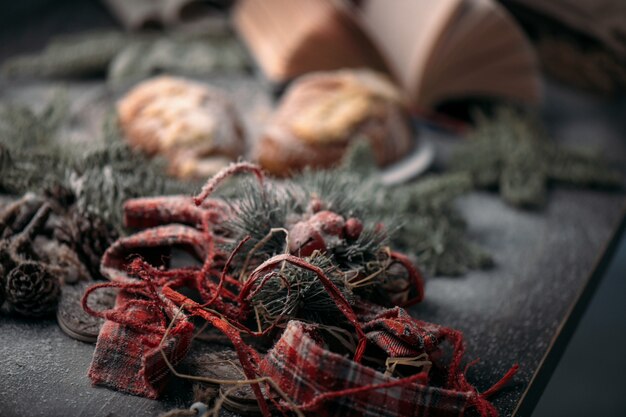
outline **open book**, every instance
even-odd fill
[[[415,108],[429,110],[449,101],[477,98],[492,99],[505,99],[513,102],[536,103],[540,96],[540,83],[534,51],[516,23],[503,8],[492,0],[365,0],[352,2],[336,0],[239,0],[234,13],[235,25],[263,71],[271,81],[282,83],[306,72],[352,67],[369,67],[388,71],[405,92],[408,100]]]

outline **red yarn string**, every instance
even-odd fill
[[[250,290],[250,291],[247,296],[247,299],[253,299],[262,289],[265,284],[271,279],[275,277],[281,277],[281,275],[277,272],[275,270],[264,275],[261,279],[257,286]],[[289,292],[290,286],[290,285],[285,285]],[[241,290],[240,293],[241,295]]]
[[[357,317],[349,303],[333,282],[327,277],[322,269],[309,263],[305,260],[296,256],[288,254],[282,254],[273,257],[263,263],[254,270],[241,289],[239,299],[241,305],[242,313],[248,307],[249,303],[248,295],[256,281],[265,273],[272,269],[279,263],[286,262],[315,273],[341,312],[350,322],[354,327],[359,340],[354,357],[354,361],[358,363],[361,359],[365,350],[367,340]]]
[[[465,347],[462,333],[456,330],[444,327],[440,327],[440,331],[443,339],[449,341],[453,347],[453,352],[451,361],[448,370],[448,375],[447,384],[454,389],[460,389],[459,380],[461,374],[459,371],[463,356],[465,352]]]
[[[244,343],[238,330],[223,318],[212,312],[207,310],[197,303],[193,301],[169,287],[165,286],[163,289],[163,295],[170,300],[193,315],[198,316],[208,321],[230,339],[237,353],[245,375],[249,379],[257,379],[258,373],[255,369],[255,363],[259,364],[259,357],[257,352]],[[250,384],[261,409],[262,414],[267,417],[271,416],[267,402],[263,395],[258,383]]]
[[[107,287],[114,287],[124,289],[140,288],[140,286],[132,283],[107,282],[105,283],[95,284],[87,289],[81,301],[82,308],[89,314],[93,316],[123,324],[143,332],[150,333],[163,333],[165,328],[163,317],[159,314],[158,316],[162,322],[160,327],[146,324],[130,316],[125,312],[113,309],[111,310],[97,311],[92,309],[87,303],[89,296],[96,290]],[[129,300],[127,305],[134,305],[141,306],[150,310],[155,310],[156,306],[154,300]],[[142,288],[146,288],[146,283],[140,282]],[[161,313],[160,308],[156,308],[157,313]]]
[[[135,258],[128,267],[129,272],[134,275],[137,276],[145,282],[148,289],[151,295],[150,298],[161,307],[165,309],[165,305],[163,301],[159,296],[156,288],[154,284],[154,274],[148,274],[148,271],[142,267],[142,260],[139,258]]]
[[[120,288],[129,289],[133,287],[136,288],[141,288],[145,287],[145,283],[139,282],[135,284],[131,283],[113,282],[104,282],[102,283],[95,284],[87,288],[81,300],[81,305],[84,311],[93,316],[99,318],[106,319],[105,313],[110,310],[99,311],[92,309],[87,303],[89,298],[91,294],[97,290],[104,288]]]
[[[428,377],[427,373],[423,372],[407,377],[398,379],[384,383],[368,385],[340,390],[326,392],[318,395],[311,400],[298,406],[298,408],[304,411],[310,411],[315,409],[320,406],[323,402],[339,397],[357,394],[374,390],[406,385],[411,383],[418,382],[423,384],[427,383]]]
[[[391,260],[399,264],[406,269],[409,276],[409,281],[414,284],[417,294],[415,297],[398,304],[400,307],[408,307],[416,304],[422,301],[424,297],[424,282],[423,277],[419,269],[414,266],[407,256],[401,253],[392,251],[390,255]]]
[[[222,293],[223,286],[226,279],[226,274],[234,258],[244,244],[252,238],[249,236],[245,236],[239,243],[231,253],[228,258],[221,273],[220,277],[219,284],[216,289],[212,298],[201,306],[205,307],[211,305]],[[238,285],[240,281],[236,281]]]
[[[493,404],[487,400],[488,397],[498,392],[508,383],[513,379],[519,368],[519,364],[514,364],[505,374],[502,378],[488,389],[482,393],[479,393],[476,388],[467,381],[466,376],[469,369],[480,361],[476,359],[467,364],[463,372],[458,373],[456,383],[457,389],[466,392],[472,392],[473,394],[470,400],[470,404],[475,407],[481,416],[482,417],[497,417],[498,413],[497,410]]]
[[[485,399],[501,390],[504,386],[510,382],[515,375],[519,369],[519,364],[514,364],[500,380],[491,387],[485,391],[481,394]]]
[[[181,287],[186,285],[199,291],[203,299],[207,299],[213,294],[217,293],[217,288],[216,284],[209,280],[202,280],[202,276],[198,270],[190,268],[170,270],[162,270],[154,267],[140,258],[135,258],[129,266],[129,271],[134,275],[146,277],[151,276],[150,280],[158,286]],[[238,314],[237,306],[228,304],[224,300],[235,302],[238,296],[223,287],[219,293],[222,297],[216,298],[213,302],[215,308],[221,311],[226,315],[232,318],[236,318]],[[232,282],[239,286],[238,281],[230,277],[226,282]]]
[[[358,338],[358,342],[353,361],[360,362],[366,347],[367,339],[355,311],[334,283],[327,277],[322,269],[297,256],[286,254],[274,256],[256,268],[243,285],[227,273],[235,256],[250,238],[243,239],[229,255],[216,250],[215,240],[222,242],[226,237],[219,235],[219,224],[232,215],[230,206],[218,200],[208,198],[226,178],[241,172],[253,173],[263,188],[264,175],[259,166],[244,162],[231,165],[207,181],[198,195],[189,200],[171,200],[166,216],[199,225],[207,247],[202,267],[171,270],[161,270],[140,259],[133,260],[128,267],[132,275],[142,278],[143,282],[126,281],[98,284],[88,289],[82,300],[83,308],[90,314],[147,331],[162,333],[164,329],[142,323],[118,310],[95,311],[87,305],[87,299],[94,290],[105,287],[118,287],[126,291],[139,293],[149,300],[129,300],[128,304],[134,303],[150,310],[165,306],[165,301],[158,295],[157,287],[161,287],[161,294],[178,306],[206,320],[228,337],[235,347],[246,377],[254,380],[258,374],[259,354],[243,341],[241,333],[257,336],[265,335],[279,323],[283,314],[266,329],[255,332],[247,328],[244,324],[252,299],[270,279],[276,277],[286,279],[273,269],[285,262],[315,273],[338,308],[354,327]],[[441,328],[441,337],[453,344],[453,352],[448,371],[448,385],[456,390],[473,393],[470,404],[476,407],[482,417],[497,416],[496,408],[485,399],[499,390],[511,379],[518,369],[517,364],[509,370],[500,381],[480,395],[467,381],[464,372],[458,372],[465,349],[462,334],[454,329]],[[310,410],[333,398],[403,385],[418,381],[427,384],[428,376],[424,372],[409,377],[378,384],[322,393],[303,405],[302,410]],[[408,284],[393,295],[402,293],[402,298],[408,298],[411,287],[415,286],[416,296],[397,303],[401,306],[409,306],[422,301],[424,294],[424,281],[421,273],[403,253],[390,252],[391,261],[402,266],[408,274]],[[173,288],[189,284],[199,291],[205,303],[201,305],[179,293]],[[270,416],[268,404],[258,384],[252,384],[252,388],[259,403],[264,416]],[[161,221],[158,208],[152,207],[147,213],[147,223]],[[157,316],[164,324],[168,317],[164,310]],[[139,225],[142,221],[140,213],[130,219]],[[141,204],[131,205],[127,208],[141,211]],[[227,284],[237,291],[228,290]],[[291,286],[287,284],[287,290],[291,292]],[[210,305],[215,311],[206,308]]]
[[[262,288],[271,278],[278,277],[285,285],[286,290],[287,288],[287,293],[286,297],[289,298],[291,294],[291,287],[285,277],[274,271],[269,273],[265,274],[258,286],[250,292],[247,298],[252,299]],[[241,331],[242,331],[252,336],[259,337],[264,336],[271,332],[282,320],[285,315],[285,308],[278,317],[265,329],[260,330],[255,332],[250,330],[244,326],[239,327]],[[240,309],[240,316],[243,317],[246,312],[244,307],[243,309]]]
[[[518,369],[517,365],[510,369],[503,378],[482,394],[478,393],[472,385],[468,383],[463,372],[459,372],[459,367],[465,349],[461,332],[452,329],[441,328],[442,339],[449,340],[453,345],[453,357],[449,367],[448,383],[454,389],[461,391],[475,393],[470,399],[470,405],[475,407],[482,417],[492,417],[497,416],[497,410],[486,398],[499,390],[511,379]],[[258,374],[255,370],[254,362],[258,363],[258,354],[243,342],[239,331],[251,332],[237,322],[231,323],[213,312],[202,309],[202,307],[170,288],[168,283],[163,289],[163,294],[177,305],[184,305],[192,314],[200,316],[211,323],[231,340],[237,352],[247,378],[254,379]],[[239,298],[243,306],[248,297],[259,289],[253,284],[260,279],[262,285],[270,276],[275,276],[275,272],[266,273],[268,269],[272,268],[283,261],[291,263],[316,273],[324,284],[330,284],[327,290],[342,312],[350,319],[346,312],[352,311],[350,307],[334,284],[324,275],[322,270],[297,257],[290,255],[279,255],[265,262],[254,271],[242,289]],[[302,405],[300,409],[307,410],[314,409],[324,402],[334,398],[379,389],[383,389],[410,383],[420,380],[425,384],[428,378],[426,374],[420,373],[413,376],[382,384],[359,387],[320,394],[312,400]],[[257,385],[253,388],[262,409],[267,406],[266,401]],[[357,335],[361,327],[355,316]],[[348,310],[342,309],[342,304],[346,306]],[[472,366],[475,362],[471,362],[468,367]],[[334,295],[340,296],[335,299]]]
[[[238,163],[234,163],[222,170],[207,181],[198,195],[194,197],[194,203],[198,206],[202,204],[205,199],[214,192],[214,191],[224,180],[233,175],[242,172],[250,172],[254,174],[262,185],[264,181],[264,175],[261,168],[257,165],[246,162],[240,162]]]
[[[221,295],[226,298],[236,299],[236,295],[227,290],[222,290],[223,283],[220,278],[220,285],[219,290],[216,289],[214,284],[211,279],[212,276],[217,275],[218,272],[214,269],[215,259],[217,255],[215,249],[215,241],[214,236],[211,230],[210,222],[208,216],[203,216],[202,222],[203,232],[206,237],[208,244],[207,254],[204,261],[201,269],[198,273],[198,277],[197,288],[204,300],[211,298],[209,297],[214,297],[209,303],[215,302],[218,295]]]
[[[216,254],[215,251],[215,242],[214,237],[210,229],[210,225],[207,216],[204,216],[202,223],[203,231],[206,237],[208,243],[207,254],[203,263],[202,270],[201,272],[206,275],[209,271],[215,259]]]

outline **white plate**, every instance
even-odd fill
[[[430,137],[422,128],[416,125],[417,139],[417,146],[408,156],[384,169],[380,174],[382,184],[387,185],[393,185],[407,182],[426,172],[433,162],[435,155],[435,147]]]

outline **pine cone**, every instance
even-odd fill
[[[60,285],[58,279],[49,272],[42,264],[36,262],[28,261],[19,265],[12,270],[6,278],[5,288],[6,294],[6,300],[10,305],[13,311],[26,316],[38,317],[43,316],[54,311],[60,294]]]
[[[81,261],[88,270],[94,279],[100,276],[99,268],[101,258],[105,251],[119,236],[117,230],[106,222],[100,217],[91,213],[72,210],[63,225],[55,231],[55,238],[61,242],[66,244],[75,251]]]
[[[0,265],[0,306],[1,308],[4,303],[5,297],[5,291],[4,287],[5,287],[4,283],[5,277],[5,272],[6,272],[3,265],[1,263]]]
[[[14,266],[14,263],[11,259],[8,252],[8,243],[6,239],[0,241],[0,306],[1,308],[6,298],[5,289],[6,276],[9,272]]]

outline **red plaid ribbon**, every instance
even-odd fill
[[[101,272],[113,282],[93,285],[83,297],[83,308],[91,314],[106,319],[98,337],[96,347],[88,375],[94,384],[106,386],[121,391],[150,398],[157,398],[164,388],[169,369],[160,351],[162,347],[170,363],[174,365],[184,358],[190,346],[194,327],[184,315],[180,315],[160,347],[165,332],[176,311],[175,305],[168,300],[160,297],[153,285],[162,285],[166,282],[140,280],[128,274],[129,256],[140,249],[145,249],[155,245],[187,245],[200,257],[205,257],[208,251],[201,233],[193,228],[180,225],[170,225],[153,228],[119,240],[112,245],[103,256]],[[120,287],[114,310],[100,312],[94,311],[86,304],[89,294],[100,287]],[[172,271],[167,282],[171,284],[176,281],[176,269]]]
[[[159,303],[152,300],[138,299],[138,295],[130,291],[123,290],[118,294],[115,309],[100,314],[107,319],[99,334],[92,362],[88,374],[93,383],[133,394],[156,399],[165,387],[169,369],[160,351],[160,345],[169,323],[175,313],[175,307],[170,303]],[[179,315],[179,319],[171,329],[166,340],[164,340],[162,348],[171,363],[176,364],[185,357],[191,342],[194,326],[183,316]]]
[[[301,409],[312,415],[328,417],[351,416],[413,417],[429,415],[435,417],[461,416],[475,394],[471,392],[454,391],[420,384],[418,381],[403,380],[386,376],[372,368],[357,363],[341,355],[332,352],[324,348],[314,325],[309,325],[296,321],[290,321],[284,333],[273,349],[268,352],[261,364],[260,370],[262,375],[271,377]]]
[[[204,318],[231,338],[248,378],[252,379],[256,376],[271,378],[301,410],[311,415],[332,417],[337,416],[461,416],[468,407],[475,407],[482,417],[492,417],[498,414],[493,405],[485,398],[501,388],[517,371],[516,365],[493,387],[480,395],[465,379],[464,373],[459,370],[459,364],[464,352],[462,334],[458,331],[413,319],[404,309],[396,308],[386,310],[372,306],[378,313],[360,316],[367,341],[383,350],[381,357],[397,358],[403,355],[428,355],[429,359],[440,358],[440,345],[446,340],[454,346],[451,362],[447,364],[448,377],[443,388],[429,384],[429,375],[424,371],[405,378],[394,378],[327,349],[318,326],[303,323],[295,320],[289,321],[277,344],[259,361],[260,355],[242,341],[238,331],[225,320],[179,293],[165,286],[162,293],[177,305],[183,305],[190,314]],[[262,409],[266,409],[267,401],[260,393],[257,384],[252,384]]]
[[[497,416],[495,408],[486,400],[486,396],[498,390],[514,374],[516,367],[512,368],[500,382],[483,394],[478,394],[459,369],[464,349],[461,332],[414,319],[402,308],[384,310],[372,304],[351,305],[322,270],[297,257],[287,254],[275,256],[257,267],[243,285],[227,274],[229,264],[243,242],[228,257],[215,253],[211,225],[218,225],[223,217],[223,202],[206,199],[219,184],[232,173],[250,171],[263,181],[259,168],[242,162],[231,166],[207,182],[192,208],[190,199],[182,197],[127,202],[125,219],[131,226],[152,228],[119,240],[103,256],[101,272],[113,282],[93,286],[83,297],[83,309],[107,320],[99,335],[89,375],[93,382],[133,394],[156,398],[162,391],[169,368],[161,354],[162,347],[169,362],[175,365],[185,356],[192,339],[193,326],[185,315],[179,315],[165,339],[164,335],[179,306],[189,313],[203,318],[229,337],[238,353],[246,378],[269,377],[295,402],[300,410],[317,416],[461,416],[467,407],[475,406],[482,416]],[[358,341],[353,360],[326,349],[318,327],[291,320],[277,343],[264,357],[243,341],[242,335],[263,336],[274,327],[256,333],[245,326],[248,296],[264,284],[266,275],[286,262],[316,273],[342,313],[353,326]],[[452,360],[446,365],[448,373],[444,386],[430,385],[428,372],[424,370],[405,378],[393,378],[359,362],[373,351],[381,358],[402,359],[424,356],[431,361],[441,357],[440,344],[447,341],[453,345]],[[141,250],[159,247],[186,246],[204,263],[202,268],[161,269],[137,259],[129,263],[129,257]],[[86,305],[90,292],[104,286],[121,287],[115,309],[96,313]],[[414,298],[403,302],[411,305],[423,297],[421,277],[406,257],[392,252],[392,259],[405,267],[417,291]],[[201,306],[173,289],[182,286],[195,288],[206,303]],[[264,398],[258,382],[251,384],[264,416],[270,416],[268,400]],[[158,226],[169,222],[185,223],[176,225]]]

